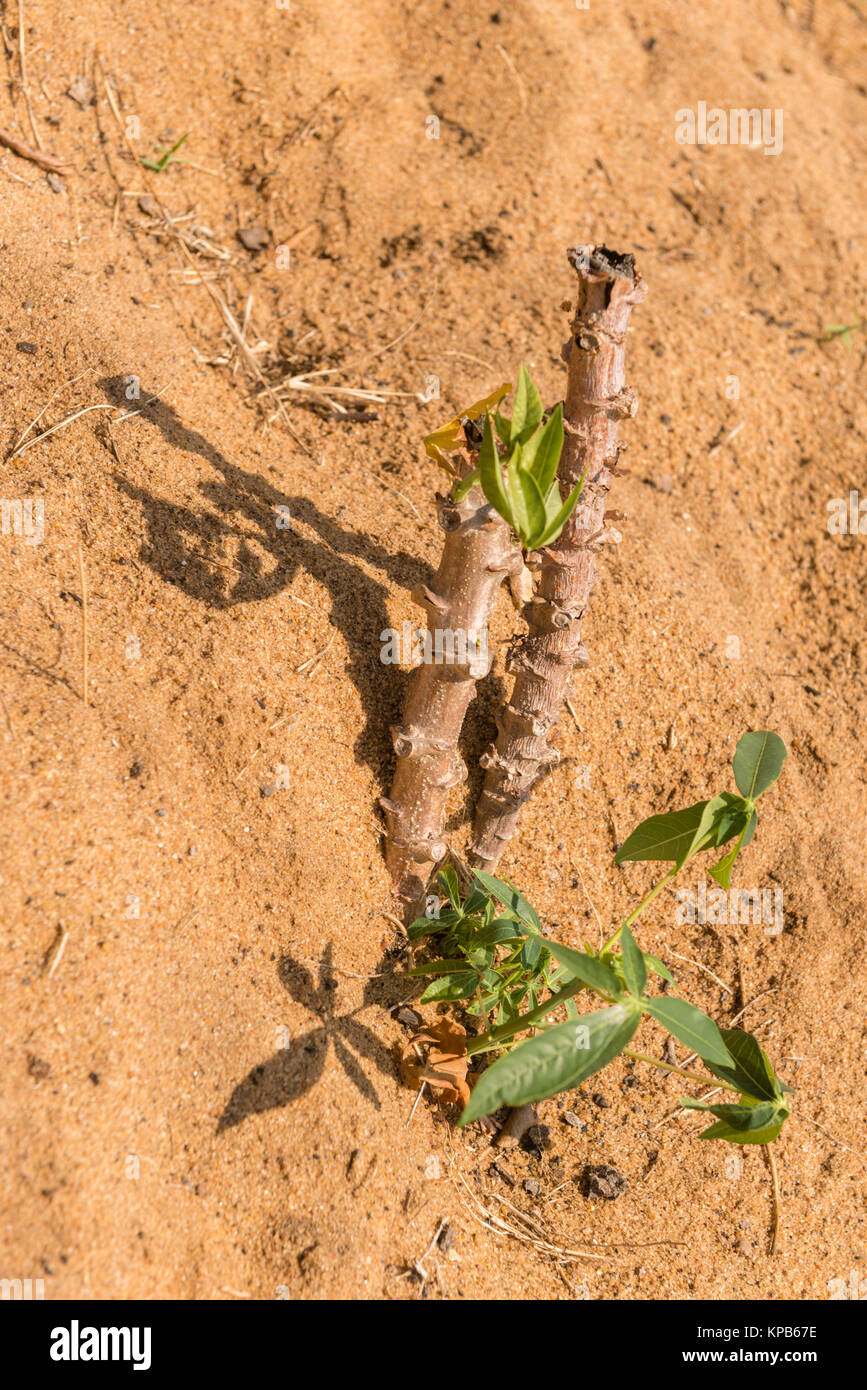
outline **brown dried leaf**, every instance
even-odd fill
[[[419,1030],[405,1043],[401,1051],[401,1071],[404,1082],[416,1089],[425,1081],[440,1100],[446,1103],[459,1103],[466,1105],[470,1098],[470,1081],[467,1076],[468,1063],[466,1030],[459,1024],[445,1017],[436,1024]],[[423,1061],[418,1055],[418,1047],[427,1045],[427,1054]]]

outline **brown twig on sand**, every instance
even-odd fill
[[[477,681],[489,673],[490,661],[487,645],[488,624],[496,594],[505,577],[520,567],[521,559],[506,523],[488,505],[480,489],[474,486],[460,502],[439,498],[439,523],[445,533],[440,565],[430,587],[420,586],[411,596],[427,613],[428,629],[424,659],[412,677],[402,724],[392,729],[397,765],[389,797],[380,799],[387,825],[386,860],[398,898],[409,911],[423,893],[433,866],[445,857],[447,847],[441,832],[449,789],[466,779],[467,769],[458,752],[458,738]]]
[[[494,1141],[496,1148],[508,1148],[518,1144],[529,1128],[538,1123],[538,1116],[534,1105],[528,1103],[512,1109]]]
[[[21,86],[34,139],[39,150],[42,151],[42,142],[35,121],[28,85],[25,46],[25,29],[23,0],[18,0],[18,30],[19,52]]]
[[[774,1255],[781,1222],[781,1202],[778,1175],[772,1144],[763,1144],[763,1149],[769,1169],[771,1178],[772,1210],[770,1229],[768,1254],[772,1257]]]
[[[59,173],[66,173],[73,167],[68,161],[64,161],[47,154],[37,149],[20,139],[4,128],[0,128],[0,144],[8,148],[20,157],[33,163],[47,171]]]
[[[82,696],[84,704],[88,706],[88,601],[87,580],[81,543],[79,541],[77,550],[78,558],[79,580],[81,589],[82,613]]]
[[[558,541],[531,556],[529,563],[539,571],[535,593],[523,611],[530,629],[511,665],[517,672],[511,699],[500,715],[497,745],[480,759],[488,771],[477,810],[470,860],[475,866],[494,871],[505,847],[516,832],[519,813],[539,778],[560,759],[547,739],[559,717],[574,669],[589,662],[581,637],[581,625],[596,576],[595,552],[603,542],[621,538],[605,526],[605,500],[611,481],[618,471],[618,421],[634,416],[638,401],[624,381],[625,342],[630,310],[645,298],[645,286],[630,256],[591,246],[569,251],[569,259],[578,276],[578,298],[567,349],[568,375],[564,415],[566,437],[557,475],[569,493],[585,474],[584,490]]]
[[[16,738],[16,732],[4,693],[0,689],[0,704],[2,706],[6,722],[10,736],[14,739]]]

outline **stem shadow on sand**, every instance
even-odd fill
[[[139,558],[164,581],[180,587],[194,601],[214,610],[227,610],[238,604],[265,601],[287,589],[304,570],[326,589],[331,599],[330,621],[343,634],[349,653],[346,671],[360,695],[365,721],[355,743],[355,756],[386,784],[394,757],[388,730],[403,702],[405,675],[380,662],[380,633],[391,625],[386,604],[389,587],[366,573],[363,565],[374,566],[400,588],[410,588],[429,579],[428,568],[407,552],[393,552],[365,534],[344,529],[307,497],[290,495],[261,476],[230,462],[202,435],[184,425],[174,410],[158,399],[143,405],[140,419],[158,429],[170,446],[200,456],[219,476],[200,482],[201,508],[162,498],[117,472],[117,487],[143,507],[148,536]],[[104,378],[100,383],[108,399],[125,404],[123,378]],[[290,520],[284,530],[277,527],[278,514]],[[314,531],[316,539],[300,533],[299,525]],[[231,565],[223,547],[232,544]],[[142,387],[141,399],[148,402],[148,392]]]

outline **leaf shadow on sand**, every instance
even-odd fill
[[[305,965],[284,954],[277,966],[279,979],[292,999],[318,1014],[320,1023],[253,1068],[243,1080],[236,1085],[219,1119],[217,1134],[235,1126],[250,1115],[285,1107],[309,1091],[321,1079],[331,1048],[347,1077],[368,1102],[378,1109],[382,1106],[376,1089],[363,1068],[362,1060],[372,1063],[380,1073],[395,1082],[399,1076],[395,1058],[373,1031],[356,1016],[373,1004],[387,1012],[389,1004],[382,994],[395,992],[395,1002],[399,997],[397,986],[406,982],[390,973],[366,979],[361,1004],[341,1015],[334,1008],[335,977],[332,962],[332,946],[327,944],[318,967],[318,982]]]

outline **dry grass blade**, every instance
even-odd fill
[[[21,85],[27,110],[30,125],[38,150],[42,151],[43,145],[35,121],[29,90],[26,65],[24,5],[22,0],[18,0],[18,29],[19,51]]]
[[[561,1262],[584,1259],[618,1263],[625,1262],[609,1256],[562,1246],[550,1240],[541,1225],[503,1199],[482,1189],[482,1197],[507,1206],[520,1218],[526,1229],[507,1221],[489,1208],[472,1190],[463,1175],[453,1172],[452,1177],[461,1202],[477,1222],[495,1234],[516,1239]],[[461,1185],[469,1196],[469,1203],[461,1191]]]
[[[295,668],[297,673],[307,673],[309,677],[313,675],[324,657],[327,654],[336,638],[337,633],[334,633],[326,645],[318,652]]]
[[[36,417],[31,421],[17,440],[9,457],[10,461],[15,456],[18,450],[30,432],[42,418],[49,407],[56,398],[66,387],[74,384],[94,369],[89,367],[81,373],[65,382],[54,390]]]
[[[84,704],[88,706],[88,600],[87,579],[81,543],[78,542],[78,559],[79,579],[81,590],[82,612],[82,697]]]
[[[88,406],[72,413],[53,426],[23,443],[19,444],[7,457],[7,462],[24,453],[32,447],[40,443],[82,416],[95,411],[110,411],[116,409],[114,405],[105,403]]]

